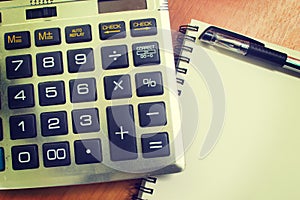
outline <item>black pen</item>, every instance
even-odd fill
[[[223,48],[254,59],[267,63],[274,67],[281,67],[298,72],[300,72],[300,59],[294,58],[286,54],[266,47],[263,43],[239,34],[229,31],[216,27],[209,27],[200,35],[199,40],[206,43],[210,44],[210,45]]]

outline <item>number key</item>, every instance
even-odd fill
[[[53,75],[58,74],[62,74],[63,72],[62,53],[60,52],[52,52],[48,53],[40,53],[36,55],[37,67],[37,72],[39,76]]]
[[[71,164],[70,158],[70,154],[69,143],[67,142],[60,142],[56,143],[47,143],[43,145],[43,154],[44,166],[47,167],[66,166]]]
[[[56,112],[42,113],[41,116],[41,126],[42,134],[43,136],[47,136],[64,135],[68,133],[67,117],[67,113],[64,111],[60,111],[62,112]]]
[[[7,78],[10,79],[16,79],[21,78],[32,77],[32,60],[31,55],[21,55],[19,56],[10,56],[6,58],[6,68]]]
[[[74,79],[70,81],[70,92],[71,102],[74,103],[81,102],[85,102],[96,101],[97,97],[96,90],[96,80],[93,78],[88,78],[86,79]]]
[[[70,73],[83,72],[89,71],[93,71],[95,69],[94,62],[94,58],[93,49],[89,48],[86,49],[70,50],[67,52],[68,60],[68,69]]]
[[[14,170],[21,170],[37,168],[39,167],[38,148],[38,146],[36,145],[24,145],[22,146],[16,146],[12,147],[12,165]]]
[[[34,94],[33,85],[32,84],[28,84],[24,85],[8,86],[8,104],[10,109],[14,109],[23,108],[33,107],[35,105],[34,98]]]
[[[10,131],[10,135],[12,140],[29,138],[33,138],[37,136],[36,126],[36,122],[35,115],[31,114],[27,114],[29,115],[25,115],[13,116],[9,118]]]
[[[100,130],[99,117],[98,113],[98,109],[94,108],[90,109],[88,109],[74,110],[72,112],[73,130],[74,133],[83,133],[96,132]]]
[[[60,104],[64,104],[66,101],[65,97],[65,93],[64,82],[62,81],[58,81],[54,82],[50,82],[40,83],[39,86],[39,102],[41,106],[56,105]]]

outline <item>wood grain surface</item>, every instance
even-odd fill
[[[199,20],[246,34],[250,36],[300,51],[300,0],[169,0],[171,24],[173,30],[177,30],[179,25],[188,23],[193,18]],[[37,200],[41,199],[46,200],[112,200],[130,200],[132,194],[137,192],[134,188],[135,184],[139,184],[140,180],[131,180],[129,181],[75,186],[27,190],[5,191],[0,191],[0,200]]]

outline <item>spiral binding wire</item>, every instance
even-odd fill
[[[179,73],[186,74],[188,70],[189,69],[179,67],[180,62],[184,62],[188,63],[190,62],[190,58],[181,55],[182,52],[185,51],[192,53],[194,48],[184,45],[184,41],[187,40],[194,42],[196,41],[196,38],[192,36],[187,35],[186,32],[189,31],[198,31],[199,27],[195,26],[187,25],[183,25],[179,27],[179,32],[182,33],[177,36],[177,43],[174,48],[174,53],[176,72]],[[137,189],[142,193],[147,193],[148,195],[152,195],[154,191],[154,189],[153,188],[142,186],[144,185],[148,182],[154,184],[156,183],[157,179],[156,177],[148,177],[143,179],[143,183],[140,185],[136,185],[136,189]],[[138,195],[134,195],[131,200],[145,200],[147,199],[143,199]],[[177,84],[182,85],[184,85],[184,79],[180,78],[177,78]],[[182,90],[178,90],[178,96],[182,95]]]
[[[183,25],[179,27],[179,32],[182,33],[177,36],[177,43],[174,48],[174,54],[176,71],[177,73],[186,74],[188,70],[188,69],[179,66],[180,64],[180,62],[190,63],[190,58],[185,56],[182,56],[182,52],[185,51],[191,53],[193,52],[193,48],[188,46],[184,45],[184,41],[189,40],[187,41],[195,42],[196,40],[196,38],[192,36],[187,35],[186,32],[189,31],[198,31],[200,27],[188,25]],[[177,83],[181,85],[184,85],[184,79],[178,78],[177,79]],[[178,96],[181,96],[182,92],[182,90],[178,89]]]

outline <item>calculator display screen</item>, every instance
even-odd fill
[[[123,11],[138,10],[147,9],[147,5],[146,0],[98,0],[98,7],[99,13],[105,13]]]

